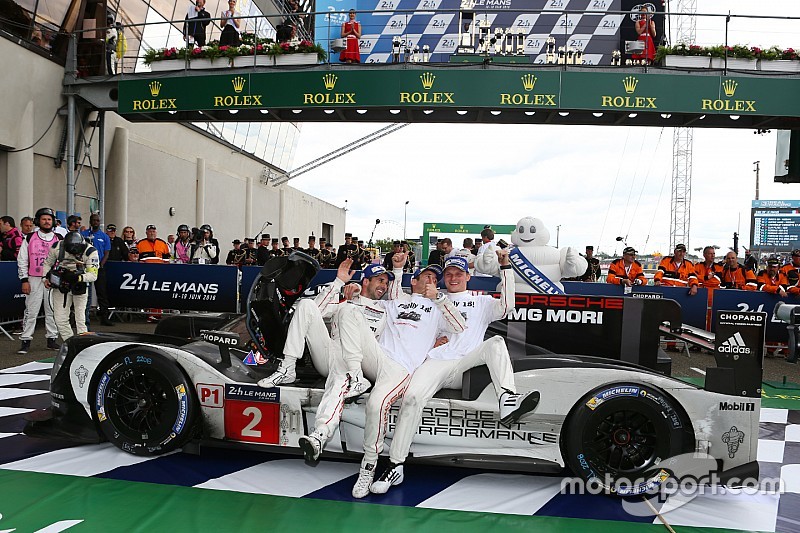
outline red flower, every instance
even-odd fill
[[[300,42],[300,46],[307,47],[313,46],[312,45],[311,41],[307,40],[304,40]]]
[[[229,47],[226,45],[222,45],[224,46],[220,46],[219,49],[222,53],[223,52],[227,51]]]
[[[289,43],[285,42],[284,42],[280,44],[280,46],[284,51],[288,51],[290,48],[290,47]]]

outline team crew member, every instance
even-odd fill
[[[138,241],[136,247],[140,254],[140,262],[155,263],[166,263],[170,261],[171,256],[168,244],[163,240],[157,237],[157,230],[156,226],[151,224],[146,227],[146,238]]]
[[[178,238],[174,244],[174,254],[176,263],[187,264],[190,262],[190,249],[191,245],[190,238],[190,230],[187,224],[182,224],[178,226],[177,231]]]
[[[788,288],[788,292],[793,295],[800,294],[800,249],[796,249],[791,252],[791,262],[783,266],[780,270],[785,276],[789,285]]]
[[[495,236],[494,232],[491,228],[485,227],[481,232],[481,243],[476,254],[475,265],[475,275],[479,277],[491,276],[490,272],[494,271],[494,253],[497,247],[495,241]]]
[[[686,247],[684,244],[675,245],[674,256],[668,256],[662,259],[654,278],[654,284],[658,286],[690,287],[689,294],[695,296],[697,292],[698,282],[693,263],[689,260],[685,259]]]
[[[757,290],[757,282],[755,273],[739,264],[736,253],[731,251],[726,254],[720,275],[721,282],[720,285],[723,288],[731,288],[743,290]]]
[[[465,331],[452,335],[448,340],[429,351],[426,359],[413,375],[403,398],[390,451],[390,465],[370,489],[372,493],[386,493],[391,486],[399,485],[404,480],[403,463],[408,455],[413,438],[422,419],[424,408],[437,391],[445,387],[460,388],[463,373],[467,370],[483,364],[487,364],[499,403],[499,412],[501,423],[508,425],[524,413],[529,412],[539,403],[539,391],[531,391],[523,395],[516,394],[513,369],[506,345],[502,337],[496,336],[484,341],[484,335],[490,323],[505,317],[515,304],[515,278],[506,250],[497,250],[501,276],[500,289],[500,298],[484,295],[473,295],[467,291],[467,283],[470,278],[468,261],[461,257],[451,257],[445,261],[444,278],[447,295],[458,312],[465,316],[467,327]]]
[[[27,353],[30,347],[39,311],[44,302],[47,348],[55,350],[59,348],[56,339],[59,333],[54,319],[53,308],[43,278],[43,267],[50,250],[60,238],[53,231],[55,214],[51,208],[40,208],[35,214],[34,223],[39,229],[28,234],[22,242],[17,259],[18,265],[18,276],[21,282],[22,293],[26,295],[26,307],[23,322],[23,331],[20,336],[21,347],[18,353],[23,354]]]
[[[788,281],[785,275],[779,269],[779,260],[774,256],[767,259],[767,269],[760,271],[757,276],[758,290],[777,295],[781,297],[786,297]]]
[[[616,259],[610,264],[606,281],[608,283],[621,285],[629,287],[636,285],[647,285],[647,280],[643,271],[642,265],[635,259],[637,251],[632,247],[623,248],[623,254],[622,258]]]
[[[323,319],[333,317],[342,305],[354,305],[367,316],[367,320],[377,337],[383,329],[385,300],[381,300],[394,278],[393,273],[378,265],[372,265],[364,270],[360,291],[356,285],[345,285],[351,280],[354,273],[351,259],[346,259],[337,270],[337,276],[331,284],[313,300],[300,298],[295,305],[295,311],[290,323],[284,348],[284,356],[276,372],[258,382],[260,386],[267,388],[293,383],[296,379],[296,361],[302,357],[305,344],[308,343],[312,358],[320,373],[331,366],[327,362],[332,358],[341,359],[341,355],[331,356],[332,346],[336,345],[338,354],[338,327],[332,326],[329,338]],[[352,382],[365,382],[364,387],[358,386],[362,394],[370,385],[363,377],[360,360],[346,361],[344,372],[349,372]],[[340,302],[338,294],[345,288],[345,302]],[[401,287],[399,283],[393,285],[395,293],[401,291]],[[328,373],[328,382],[332,381],[331,373]],[[329,388],[326,384],[326,395]],[[400,296],[394,293],[395,298]]]
[[[715,263],[715,249],[711,246],[705,246],[703,252],[704,262],[695,265],[695,273],[697,277],[699,285],[706,288],[719,288],[721,284],[721,279],[722,265]]]
[[[386,324],[378,342],[362,313],[351,306],[342,307],[338,319],[343,357],[347,361],[361,360],[366,375],[375,377],[375,384],[366,403],[364,438],[364,457],[352,493],[355,498],[362,498],[369,494],[374,477],[378,457],[383,449],[387,417],[392,404],[402,397],[410,381],[411,375],[422,363],[435,342],[437,332],[460,333],[466,329],[466,321],[450,300],[437,292],[439,266],[435,265],[416,272],[412,277],[412,296],[408,299],[404,298],[388,302],[385,307]]]
[[[22,242],[24,238],[19,228],[17,228],[13,217],[9,216],[2,216],[0,219],[0,261],[16,261]]]
[[[79,335],[88,332],[85,319],[88,298],[88,284],[96,281],[99,270],[99,254],[93,246],[89,246],[79,232],[69,232],[63,241],[51,248],[44,264],[43,271],[46,287],[51,290],[55,321],[59,332],[64,342],[74,335],[70,323],[70,314],[73,304],[77,333]]]

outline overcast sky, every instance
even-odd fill
[[[375,232],[375,239],[403,237],[404,207],[408,199],[406,236],[419,237],[424,222],[494,224],[513,224],[528,214],[542,219],[549,228],[555,246],[556,226],[560,225],[560,246],[583,247],[589,243],[608,253],[622,252],[614,237],[623,236],[642,253],[669,252],[670,203],[673,129],[665,128],[586,126],[413,124],[291,181],[291,185],[340,206],[348,205],[347,229],[368,241],[377,217],[382,221]],[[754,161],[761,161],[760,199],[800,199],[800,184],[774,184],[775,132],[759,136],[748,130],[695,129],[694,138],[690,248],[716,244],[725,249],[732,245],[733,232],[739,231],[741,246],[749,243],[750,207],[755,195]],[[304,123],[295,159],[295,167],[381,128],[385,124]],[[800,49],[799,21],[732,20],[728,43],[765,47],[776,45]],[[800,17],[800,1],[703,0],[697,3],[699,13],[726,13]],[[699,18],[697,26],[697,42],[706,45],[724,42],[724,18]]]

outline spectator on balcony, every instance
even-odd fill
[[[206,0],[196,0],[196,2],[190,1],[186,16],[183,30],[185,39],[188,44],[198,47],[202,47],[206,45],[206,28],[210,22],[210,15],[205,9]]]
[[[356,19],[356,11],[351,9],[348,14],[349,20],[341,25],[341,37],[346,39],[346,48],[340,53],[339,62],[354,63],[360,63],[360,53],[359,42],[362,32],[360,23]]]
[[[221,22],[223,26],[219,44],[222,46],[239,46],[241,43],[240,37],[241,23],[240,19],[236,15],[236,0],[228,0],[228,9],[221,12]]]
[[[290,18],[286,18],[283,22],[276,27],[276,40],[280,43],[286,42],[290,42],[296,39],[296,30],[295,25]]]

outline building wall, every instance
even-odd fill
[[[232,239],[255,235],[267,220],[273,224],[265,230],[274,236],[285,235],[305,239],[309,234],[321,235],[323,223],[334,225],[334,235],[344,233],[345,210],[286,185],[276,187],[259,183],[264,167],[262,163],[184,125],[132,123],[109,111],[106,115],[105,144],[107,163],[105,222],[133,226],[141,239],[147,224],[156,224],[163,239],[183,223],[193,226],[207,223],[212,225],[223,249],[227,250]],[[40,137],[65,99],[61,94],[63,71],[61,67],[4,39],[0,39],[0,68],[15,74],[6,78],[4,96],[0,103],[0,146],[9,149],[26,147]],[[60,115],[35,149],[17,153],[0,150],[0,210],[18,219],[45,205],[61,211],[66,208],[66,161],[56,168],[53,162],[58,153],[65,117]],[[79,195],[96,196],[95,179],[87,166],[77,178],[76,190]],[[91,164],[96,168],[99,161],[100,140],[95,132],[90,152]],[[88,219],[90,200],[78,195],[75,200],[76,211]],[[247,197],[248,181],[252,192],[250,203]],[[250,220],[246,217],[248,203],[251,207]],[[79,150],[75,157],[81,162],[83,155]],[[170,207],[176,208],[175,217],[169,214]]]

